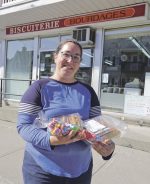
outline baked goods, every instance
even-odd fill
[[[64,136],[68,134],[72,130],[76,131],[79,134],[85,135],[85,140],[86,140],[91,143],[102,141],[102,142],[106,139],[111,139],[115,137],[120,136],[123,132],[123,131],[127,129],[127,128],[126,124],[122,122],[115,118],[113,118],[109,116],[98,116],[94,118],[86,120],[87,121],[82,121],[79,114],[77,113],[72,113],[74,114],[65,115],[52,118],[50,120],[48,124],[47,128],[51,135],[60,136]]]
[[[55,117],[51,119],[47,126],[48,130],[51,134],[52,135],[60,136],[64,136],[68,134],[71,130],[78,131],[81,129],[81,119],[78,113],[73,113],[75,114],[70,114],[65,116],[61,116]]]
[[[86,139],[91,143],[97,142],[98,141],[102,141],[102,142],[106,139],[111,139],[118,136],[121,136],[123,133],[127,128],[126,124],[115,118],[108,116],[104,116],[98,116],[96,117],[85,121],[83,125],[86,131],[85,134],[87,135]]]

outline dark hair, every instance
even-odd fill
[[[65,44],[70,42],[73,43],[79,47],[81,52],[81,57],[82,55],[82,47],[77,41],[73,40],[68,40],[61,42],[58,46],[55,52],[57,55],[58,53],[62,48]]]

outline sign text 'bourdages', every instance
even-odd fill
[[[140,4],[142,5],[137,5],[123,8],[106,11],[101,11],[79,16],[71,17],[64,18],[55,20],[48,20],[39,22],[35,22],[27,24],[18,25],[16,26],[6,27],[6,34],[9,35],[18,34],[23,33],[40,31],[54,29],[66,27],[81,25],[85,25],[94,23],[98,23],[103,22],[116,20],[123,19],[131,18],[136,17],[145,16],[145,14],[146,4]]]

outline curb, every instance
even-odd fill
[[[130,148],[139,150],[143,151],[148,152],[150,153],[150,142],[141,141],[129,138],[123,137],[124,138],[117,139],[115,140],[115,144],[121,146]]]
[[[126,114],[118,112],[114,112],[105,110],[102,110],[102,114],[109,115],[113,117],[121,119],[121,120],[126,122],[127,124],[131,124],[135,125],[144,126],[150,127],[150,116],[142,116],[134,115]]]

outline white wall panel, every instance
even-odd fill
[[[101,76],[102,61],[103,55],[103,47],[104,37],[104,33],[103,29],[100,29],[96,31],[96,40],[94,54],[93,68],[92,73],[92,80],[91,84],[98,96],[99,96],[100,91],[98,90],[100,90]]]

